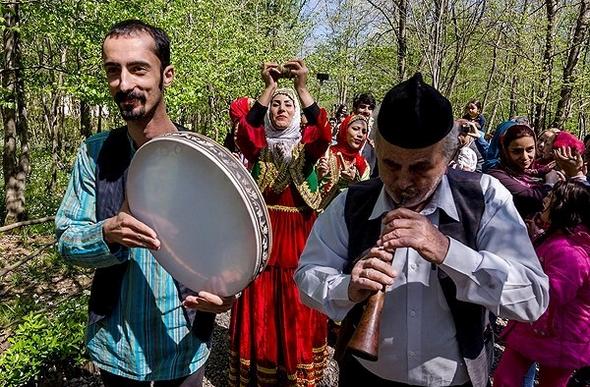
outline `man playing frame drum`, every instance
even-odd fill
[[[469,386],[484,387],[488,383],[487,322],[488,310],[501,317],[523,321],[533,321],[543,313],[548,303],[548,281],[541,268],[522,221],[513,204],[510,194],[497,180],[485,175],[446,169],[457,148],[457,134],[449,101],[417,75],[393,88],[385,95],[377,120],[376,147],[380,177],[351,187],[337,197],[315,223],[303,253],[295,276],[303,302],[337,320],[345,319],[342,330],[351,322],[359,328],[363,302],[375,292],[385,292],[380,327],[370,339],[376,340],[378,347],[372,362],[346,352],[340,360],[340,386],[347,386]]]
[[[154,137],[180,130],[167,115],[163,90],[173,82],[174,69],[170,62],[170,44],[167,35],[161,30],[136,20],[129,20],[113,25],[103,42],[102,55],[109,90],[120,110],[126,126],[92,136],[81,145],[67,191],[56,217],[56,225],[60,253],[66,260],[80,266],[96,268],[89,304],[89,322],[86,342],[90,356],[99,369],[105,386],[149,386],[152,380],[155,386],[200,386],[209,352],[207,345],[213,327],[214,313],[228,311],[236,297],[222,297],[204,292],[189,296],[155,260],[150,251],[160,249],[161,242],[155,232],[130,214],[125,197],[126,170],[136,149]],[[191,308],[199,310],[196,317]]]

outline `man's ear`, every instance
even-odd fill
[[[173,65],[168,65],[163,71],[163,85],[165,88],[169,87],[172,83],[174,78],[175,72]]]

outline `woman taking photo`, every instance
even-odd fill
[[[554,190],[545,200],[541,219],[548,224],[548,229],[536,242],[536,251],[544,270],[550,280],[550,301],[547,311],[534,323],[510,322],[506,329],[506,348],[494,376],[494,387],[522,387],[523,377],[533,362],[539,363],[539,387],[561,387],[566,385],[574,369],[590,364],[590,205],[590,192],[585,182],[573,179],[555,184]]]
[[[320,179],[320,189],[322,196],[322,201],[320,208],[325,209],[332,199],[336,196],[350,184],[368,179],[370,175],[370,169],[367,162],[360,152],[367,140],[368,130],[368,120],[365,116],[359,115],[350,115],[341,123],[336,139],[336,144],[332,145],[326,155],[320,159],[317,165],[318,178]]]
[[[270,214],[273,242],[268,264],[263,272],[243,293],[232,310],[230,329],[230,386],[275,386],[279,385],[314,386],[319,382],[327,362],[327,350],[326,346],[327,318],[302,304],[293,276],[308,235],[314,222],[321,200],[314,165],[327,150],[331,140],[331,131],[326,112],[315,103],[306,86],[308,70],[302,60],[291,60],[282,67],[274,63],[264,63],[261,75],[266,87],[246,116],[240,120],[236,137],[237,145],[252,166],[252,174],[263,194]],[[295,89],[278,88],[278,79],[292,76]],[[300,125],[301,115],[300,100],[308,123],[301,131]]]

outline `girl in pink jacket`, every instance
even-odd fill
[[[550,302],[547,311],[534,323],[511,322],[507,327],[506,348],[494,376],[494,387],[521,387],[524,375],[534,361],[539,364],[539,387],[555,387],[566,386],[572,372],[576,369],[590,364],[590,188],[583,182],[571,180],[558,183],[544,201],[544,209],[541,217],[548,225],[548,230],[536,242],[536,252],[550,281]]]

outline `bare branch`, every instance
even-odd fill
[[[18,222],[12,223],[12,224],[0,227],[0,232],[6,232],[6,231],[25,226],[44,223],[55,220],[55,216],[48,216],[41,218],[37,219]]]

